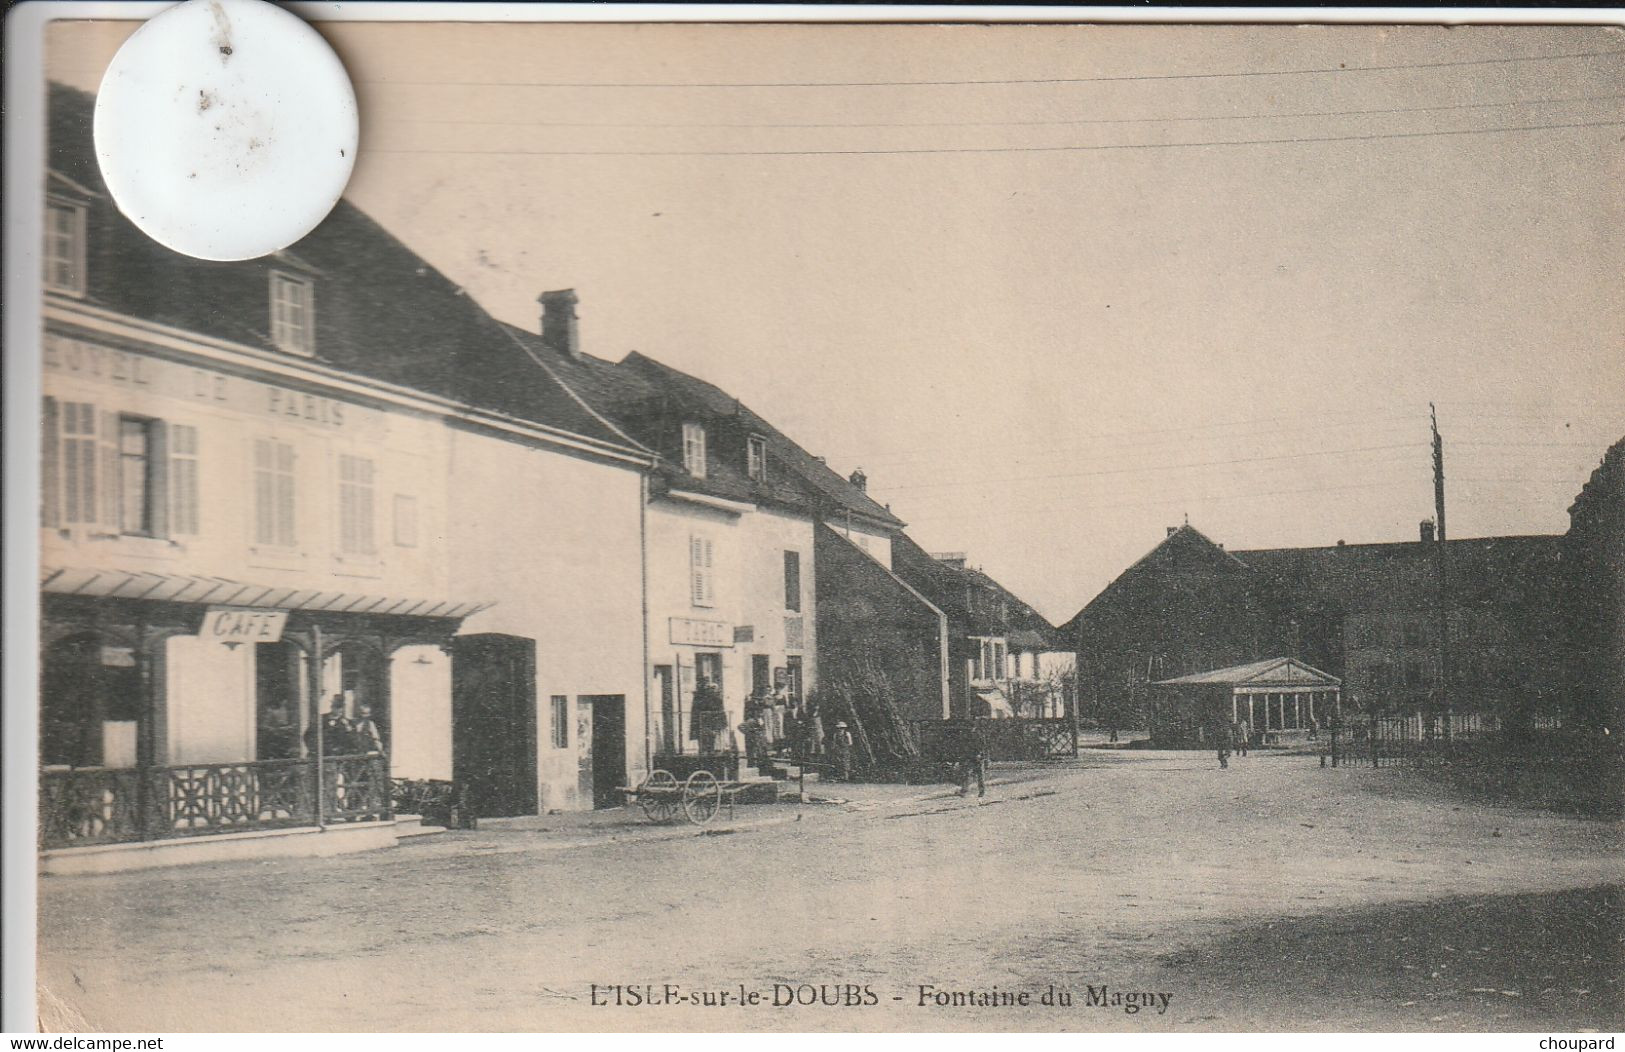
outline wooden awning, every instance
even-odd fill
[[[367,595],[360,593],[256,584],[209,576],[111,569],[49,568],[42,569],[41,590],[50,594],[181,603],[252,607],[297,611],[433,618],[464,618],[494,605],[490,602]]]

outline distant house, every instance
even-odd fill
[[[1286,654],[1341,679],[1344,703],[1368,711],[1424,712],[1448,698],[1454,711],[1513,719],[1555,714],[1561,698],[1556,633],[1559,538],[1534,536],[1452,540],[1447,543],[1450,569],[1448,648],[1451,672],[1448,692],[1441,690],[1437,568],[1438,544],[1426,528],[1415,542],[1229,552],[1190,526],[1172,528],[1161,543],[1111,584],[1061,629],[1077,648],[1084,706],[1143,721],[1152,682]]]
[[[949,626],[949,665],[950,715],[996,717],[1057,717],[1068,712],[1065,692],[1073,662],[1070,650],[1046,618],[982,570],[969,566],[964,553],[927,553],[905,534],[894,543],[894,568],[897,574],[943,611]]]
[[[1611,728],[1616,734],[1625,724],[1625,441],[1613,443],[1569,509],[1570,527],[1562,541],[1564,603],[1561,623],[1566,649],[1569,693],[1575,718],[1584,726]]]

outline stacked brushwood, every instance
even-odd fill
[[[920,752],[911,729],[897,702],[897,692],[890,676],[872,656],[852,658],[824,676],[823,706],[825,726],[830,728],[836,720],[846,720],[852,732],[856,765],[875,774],[906,771],[919,762]]]

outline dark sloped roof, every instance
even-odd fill
[[[931,555],[905,534],[897,534],[892,545],[893,570],[941,609],[969,635],[1002,635],[1026,647],[1057,645],[1056,630],[1040,613],[986,573],[978,569],[951,565]]]
[[[55,83],[50,90],[48,154],[52,192],[83,198],[87,194],[87,302],[116,312],[278,354],[270,338],[269,273],[279,269],[311,277],[315,285],[315,361],[348,372],[524,420],[631,452],[636,447],[537,365],[466,293],[348,201],[341,200],[323,222],[289,250],[256,260],[226,263],[198,260],[167,249],[144,235],[117,211],[103,183],[92,145],[93,96]]]
[[[760,435],[765,439],[770,461],[789,473],[770,471],[767,484],[770,498],[795,506],[805,506],[826,514],[832,511],[849,511],[889,528],[902,528],[902,521],[737,399],[716,386],[635,351],[622,360],[621,366],[634,372],[658,388],[671,399],[670,405],[683,413],[699,415],[708,421],[722,423],[739,432]],[[735,477],[750,490],[762,485],[745,477],[741,461],[722,461],[718,481]]]
[[[1431,608],[1437,597],[1437,542],[1414,541],[1307,548],[1237,551],[1233,555],[1258,573],[1279,593],[1349,608],[1369,606]],[[1553,584],[1562,541],[1560,536],[1516,536],[1447,540],[1450,589],[1456,605],[1490,602],[1524,605]]]
[[[1170,530],[1154,547],[1111,582],[1076,614],[1058,629],[1066,639],[1076,639],[1082,621],[1090,618],[1111,616],[1110,611],[1119,598],[1132,591],[1135,582],[1141,577],[1168,569],[1193,565],[1210,566],[1238,576],[1246,576],[1248,567],[1234,555],[1193,527],[1187,524]]]
[[[693,491],[742,502],[767,502],[813,514],[819,510],[815,494],[797,475],[781,470],[769,470],[765,481],[748,477],[741,457],[723,456],[718,444],[724,437],[718,421],[738,425],[732,414],[717,414],[715,404],[696,405],[662,372],[625,362],[615,363],[582,353],[574,356],[559,352],[537,334],[508,324],[509,335],[633,441],[667,457],[656,465],[656,487]],[[680,464],[679,423],[691,419],[705,422],[711,438],[705,479],[693,477]],[[770,446],[769,459],[783,461],[782,451]]]

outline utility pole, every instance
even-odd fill
[[[1438,427],[1436,408],[1430,401],[1430,417],[1432,433],[1436,530],[1437,598],[1437,626],[1439,661],[1439,678],[1436,708],[1444,713],[1443,735],[1447,741],[1450,737],[1452,712],[1449,616],[1449,575],[1446,521],[1443,443]]]

